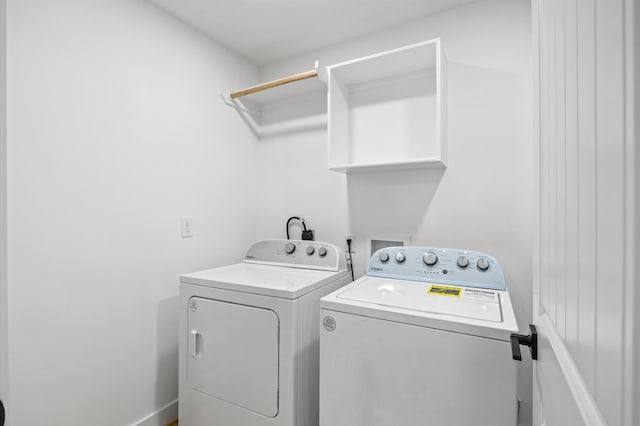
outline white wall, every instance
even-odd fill
[[[457,8],[401,26],[263,67],[261,71],[263,81],[312,68],[315,60],[326,65],[434,38],[440,37],[448,59],[448,168],[444,171],[379,173],[349,176],[327,171],[326,131],[318,131],[262,140],[259,147],[269,178],[263,184],[263,193],[269,198],[276,194],[278,202],[264,203],[259,220],[266,229],[274,229],[291,213],[301,213],[318,228],[318,235],[342,245],[346,231],[355,234],[356,270],[360,275],[366,266],[364,243],[367,236],[382,234],[411,235],[413,244],[476,249],[495,255],[504,267],[521,331],[526,332],[532,320],[532,253],[533,197],[531,49],[531,14],[529,1],[490,0]],[[519,372],[519,397],[524,401],[522,416],[526,424],[530,421],[531,381],[531,363],[524,359]],[[284,157],[288,167],[278,167]]]
[[[8,205],[9,341],[11,425],[120,425],[134,423],[177,399],[177,295],[179,274],[232,261],[240,257],[254,236],[247,220],[253,209],[252,199],[259,193],[251,174],[256,158],[255,137],[218,98],[222,88],[240,87],[258,77],[253,66],[148,4],[123,0],[69,0],[62,2],[15,0],[8,3]],[[193,215],[194,239],[180,239],[180,216]]]
[[[8,144],[9,296],[12,426],[39,424],[123,424],[135,422],[177,398],[177,276],[183,272],[235,261],[254,238],[284,237],[284,223],[291,214],[305,217],[319,239],[342,245],[345,232],[355,233],[358,272],[364,270],[364,236],[379,233],[411,233],[414,244],[466,247],[490,252],[504,264],[522,330],[531,320],[531,230],[530,17],[528,1],[485,1],[262,68],[260,77],[254,67],[146,4],[122,0],[47,2],[32,0],[16,0],[9,3],[9,129]],[[327,170],[326,131],[298,132],[257,142],[237,113],[223,105],[217,93],[311,68],[316,58],[324,65],[440,36],[449,60],[449,168],[443,173],[398,173],[351,177]],[[527,418],[531,383],[530,365],[523,362],[520,383]],[[179,235],[179,216],[193,215],[195,238],[182,240]],[[391,195],[392,203],[368,201],[371,194]]]

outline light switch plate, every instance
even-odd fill
[[[193,237],[192,221],[192,217],[190,216],[184,216],[182,217],[181,218],[181,230],[182,238],[186,238]]]

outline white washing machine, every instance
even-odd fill
[[[318,352],[319,326],[318,315],[320,298],[350,282],[342,250],[330,244],[313,241],[266,240],[257,242],[248,249],[243,262],[231,265],[183,275],[180,280],[179,419],[182,426],[309,426],[318,424]]]
[[[371,258],[365,276],[321,299],[320,374],[320,426],[444,426],[517,425],[516,364],[512,359],[510,334],[518,329],[502,269],[494,258],[486,254],[472,251],[421,247],[391,247],[377,251]]]

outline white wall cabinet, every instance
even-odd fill
[[[345,173],[442,167],[446,167],[446,154],[445,61],[439,38],[424,42],[344,62],[327,67],[328,91],[328,121],[329,169]]]

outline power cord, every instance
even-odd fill
[[[292,216],[287,220],[286,225],[286,232],[287,240],[289,240],[290,238],[289,230],[291,220],[296,220],[300,222],[302,224],[303,228],[303,229],[301,237],[302,240],[314,240],[313,230],[309,229],[307,229],[304,219],[300,217],[294,216]]]
[[[353,265],[352,258],[352,254],[351,245],[352,239],[350,238],[346,238],[348,253],[348,260],[349,268],[351,271],[352,281],[355,281]]]

